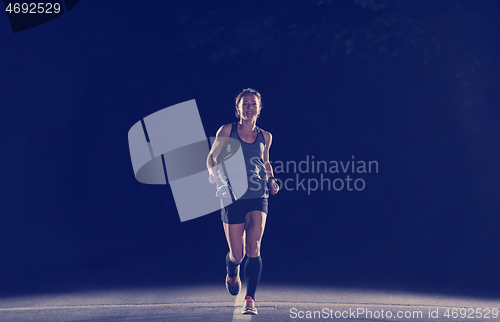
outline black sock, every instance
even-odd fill
[[[262,261],[261,256],[252,258],[247,256],[247,258],[244,269],[247,288],[247,292],[245,297],[250,296],[255,300],[255,295],[256,289],[260,279],[262,268]]]
[[[226,256],[226,265],[227,271],[229,276],[232,277],[236,276],[238,271],[237,270],[241,262],[236,264],[231,261],[230,256],[230,252],[228,252]]]

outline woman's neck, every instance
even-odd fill
[[[241,131],[244,133],[249,133],[255,130],[256,125],[256,121],[250,120],[244,120],[240,119],[239,123]]]

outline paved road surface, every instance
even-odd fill
[[[259,285],[256,302],[260,314],[256,316],[240,316],[240,307],[243,303],[243,293],[236,297],[228,295],[223,285],[204,285],[180,287],[136,288],[70,289],[35,290],[12,296],[3,291],[0,300],[0,321],[52,321],[215,321],[220,322],[229,321],[370,321],[500,321],[500,314],[495,310],[488,313],[488,309],[500,309],[500,299],[457,297],[446,295],[409,293],[388,291],[332,288],[320,288],[297,286],[274,286],[267,284]],[[450,317],[444,316],[448,310]],[[467,316],[461,319],[461,313]]]

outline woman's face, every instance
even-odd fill
[[[247,120],[257,119],[257,117],[260,113],[261,109],[259,100],[256,95],[252,94],[245,94],[241,99],[238,104],[238,109],[237,109],[240,119]]]

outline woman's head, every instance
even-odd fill
[[[244,109],[250,107],[250,109],[255,108],[258,118],[260,115],[260,111],[262,107],[262,102],[260,93],[254,89],[250,88],[246,88],[236,97],[235,106],[235,113],[236,117],[241,118],[241,113],[244,113]]]

